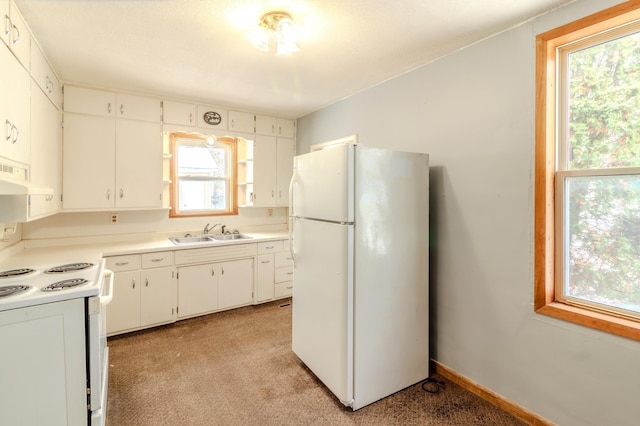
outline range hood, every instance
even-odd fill
[[[53,188],[34,184],[28,181],[27,178],[28,169],[22,167],[3,164],[0,164],[0,195],[53,195],[54,191]]]
[[[16,181],[0,178],[0,195],[53,195],[54,192],[52,188],[35,185],[27,181],[21,181],[23,182]]]

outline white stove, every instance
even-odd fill
[[[0,311],[77,298],[100,296],[105,266],[104,258],[97,260],[55,264],[48,264],[0,270]]]
[[[113,273],[105,268],[105,259],[0,269],[0,339],[2,346],[0,353],[0,364],[13,366],[4,372],[0,385],[0,424],[41,425],[70,425],[103,426],[105,422],[108,373],[108,352],[106,337],[106,306],[113,298]],[[39,362],[45,353],[48,359],[46,363]],[[40,407],[33,411],[32,406]]]

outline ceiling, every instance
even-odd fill
[[[111,89],[200,102],[290,118],[298,118],[410,70],[574,0],[351,0],[15,0],[35,36],[62,81],[86,84]],[[299,43],[300,51],[290,56],[277,56],[257,50],[246,41],[244,34],[264,13],[274,10],[286,11],[299,23],[302,33]]]

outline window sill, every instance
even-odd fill
[[[605,314],[579,307],[568,305],[558,302],[552,302],[536,309],[536,313],[549,316],[606,332],[631,339],[640,341],[640,323],[634,321]]]

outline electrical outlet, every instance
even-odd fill
[[[113,223],[118,223],[119,219],[119,218],[118,214],[111,214],[110,217],[110,222]]]
[[[267,212],[268,216],[273,216],[273,210],[274,209],[270,208],[266,210],[268,211]]]

